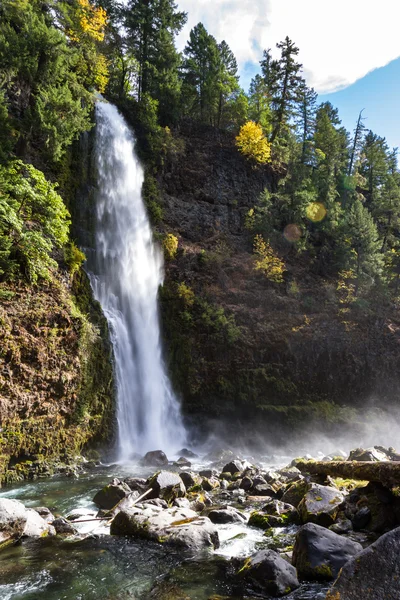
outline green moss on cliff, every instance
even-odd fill
[[[0,481],[12,481],[51,473],[63,464],[72,464],[86,445],[111,439],[113,430],[113,401],[114,397],[111,352],[106,322],[99,305],[92,298],[89,282],[82,270],[74,276],[72,294],[67,280],[61,277],[33,290],[21,285],[14,288],[14,296],[0,305],[0,320],[2,324],[0,335],[0,402],[2,416],[0,438]]]

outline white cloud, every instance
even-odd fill
[[[247,62],[258,63],[262,55],[262,49],[273,47],[288,34],[300,49],[299,59],[303,64],[308,83],[321,93],[334,91],[352,84],[372,70],[385,65],[400,55],[400,36],[398,32],[400,20],[400,0],[337,0],[242,0],[178,0],[179,8],[188,12],[188,22],[178,38],[178,47],[182,50],[188,38],[190,29],[200,21],[204,23],[208,31],[220,41],[224,38],[235,53],[241,70]]]

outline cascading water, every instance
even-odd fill
[[[96,249],[90,275],[95,297],[100,303],[109,323],[114,351],[117,392],[117,407],[119,460],[126,461],[136,452],[142,454],[149,450],[162,449],[166,452],[176,452],[186,439],[180,413],[179,404],[174,394],[163,364],[157,303],[158,288],[163,279],[163,262],[161,250],[154,242],[142,196],[143,170],[135,154],[133,136],[123,118],[113,105],[100,101],[96,107],[96,122],[95,157],[97,172],[96,218]]]

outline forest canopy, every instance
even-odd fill
[[[34,263],[17,256],[9,225],[18,199],[10,195],[9,180],[17,177],[19,186],[31,186],[30,195],[40,188],[50,204],[58,195],[45,179],[57,180],[70,145],[93,126],[93,107],[98,91],[131,115],[143,145],[145,158],[157,167],[166,153],[180,153],[179,124],[184,119],[227,131],[251,168],[266,168],[278,174],[275,183],[258,197],[245,222],[250,246],[269,248],[273,254],[278,250],[283,233],[295,225],[296,237],[286,236],[294,253],[305,255],[313,269],[324,276],[346,274],[356,294],[374,288],[395,299],[399,293],[400,263],[400,178],[396,149],[389,148],[384,138],[366,128],[363,113],[354,115],[354,131],[345,131],[337,110],[329,102],[319,103],[317,93],[307,85],[295,43],[287,37],[277,44],[276,52],[266,48],[248,91],[241,88],[236,58],[225,40],[216,40],[200,22],[192,30],[182,53],[176,49],[175,38],[188,19],[173,0],[130,0],[124,3],[113,0],[3,0],[0,7],[0,170],[2,279],[22,276],[34,281],[49,270],[53,244],[64,244],[69,215],[57,205],[57,219],[64,220],[57,233],[51,230],[52,216],[45,224],[43,206],[24,204],[24,210],[17,211],[16,230],[41,238]],[[28,210],[37,210],[34,227]],[[31,170],[30,162],[47,175]]]

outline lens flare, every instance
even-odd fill
[[[295,224],[288,224],[285,228],[283,234],[287,241],[291,242],[295,242],[299,240],[300,239],[302,234],[301,230],[299,226]]]
[[[318,202],[310,202],[306,209],[306,214],[308,219],[313,222],[319,222],[325,218],[327,211],[325,207],[322,203]]]

